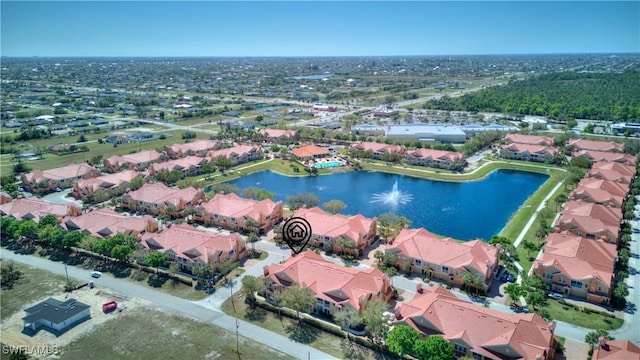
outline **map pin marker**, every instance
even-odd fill
[[[299,217],[292,217],[286,221],[282,229],[282,238],[295,254],[299,254],[305,247],[311,238],[312,232],[311,226],[306,219]]]

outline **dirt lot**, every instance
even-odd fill
[[[62,349],[75,340],[84,335],[93,331],[102,324],[108,320],[116,318],[129,311],[146,303],[142,300],[134,298],[126,298],[109,292],[103,289],[90,289],[87,287],[75,291],[68,295],[69,297],[91,306],[91,319],[81,323],[58,337],[43,329],[32,337],[22,333],[24,312],[20,311],[8,318],[3,320],[0,326],[1,336],[3,345],[11,347],[17,347],[24,346],[31,348],[38,347],[39,349],[46,348],[55,354],[55,349]],[[118,301],[118,309],[114,312],[107,314],[103,314],[101,304],[113,300]],[[24,309],[48,298],[45,297],[31,304],[25,305]],[[55,299],[65,301],[65,295],[55,295]],[[34,353],[32,357],[39,358]]]

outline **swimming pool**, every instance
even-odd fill
[[[338,161],[330,161],[332,162],[318,163],[314,164],[314,167],[320,169],[325,168],[338,167],[342,165],[342,163]]]

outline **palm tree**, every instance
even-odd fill
[[[247,241],[251,243],[252,245],[252,253],[255,252],[255,244],[258,240],[259,242],[259,236],[254,232],[250,232],[247,237]]]

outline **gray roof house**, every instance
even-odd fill
[[[35,334],[39,329],[44,327],[47,330],[58,336],[70,329],[81,322],[90,318],[90,306],[79,302],[72,298],[63,302],[54,298],[50,298],[25,310],[27,315],[23,318],[25,332]]]

